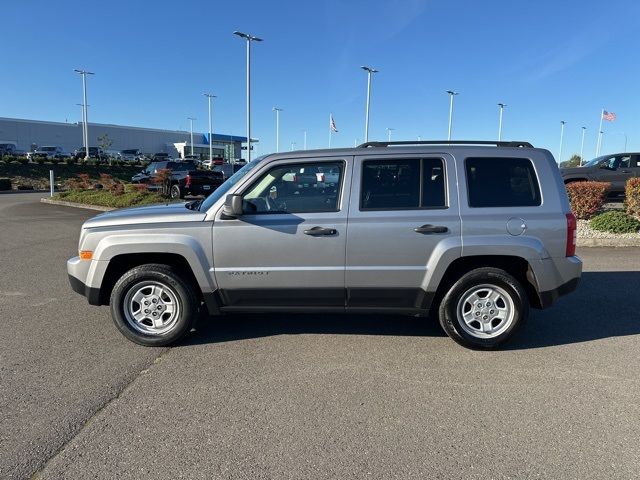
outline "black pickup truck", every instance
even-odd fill
[[[221,172],[202,170],[198,170],[194,161],[176,161],[170,160],[166,161],[151,162],[144,170],[132,177],[132,183],[138,183],[147,184],[151,190],[161,189],[162,185],[156,181],[158,171],[166,169],[171,171],[170,194],[172,198],[183,198],[187,195],[202,195],[207,196],[223,183],[224,177]]]

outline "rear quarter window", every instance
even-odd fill
[[[534,167],[530,159],[524,158],[503,158],[480,157],[465,159],[465,166],[469,206],[477,208],[488,207],[514,207],[537,206],[541,205],[541,197],[538,178]]]

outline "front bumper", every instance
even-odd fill
[[[73,257],[67,261],[67,268],[69,280],[72,290],[84,296],[90,305],[101,305],[100,298],[100,289],[86,285],[83,280],[87,277],[90,262],[81,260],[79,257]]]

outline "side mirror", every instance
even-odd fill
[[[243,213],[242,202],[242,196],[238,194],[230,194],[226,196],[225,204],[223,208],[222,217],[224,219],[232,219],[240,217]]]

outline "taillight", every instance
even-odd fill
[[[191,183],[191,176],[189,175],[187,175],[185,179],[185,185],[186,187],[190,187]]]
[[[573,213],[566,214],[567,226],[566,252],[566,257],[574,256],[575,254],[577,238],[577,219]]]
[[[297,183],[298,181],[298,176],[296,175],[294,175],[293,180],[294,183]]]

